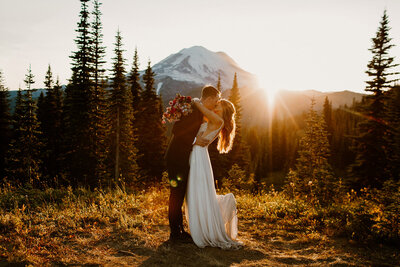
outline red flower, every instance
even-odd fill
[[[191,100],[192,100],[190,96],[186,97],[187,96],[183,96],[178,93],[174,99],[170,101],[169,100],[169,105],[163,115],[163,123],[166,123],[167,121],[172,122],[179,120],[183,115],[186,115],[192,112],[191,106],[190,104]]]

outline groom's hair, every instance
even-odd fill
[[[212,97],[220,96],[220,94],[221,94],[219,90],[214,87],[210,85],[208,85],[204,87],[203,86],[202,93],[201,97],[205,99],[205,98]]]

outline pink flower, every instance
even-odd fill
[[[189,97],[183,96],[178,93],[174,99],[170,101],[169,100],[169,105],[163,115],[163,123],[166,123],[166,121],[172,122],[177,121],[184,115],[187,115],[192,112],[191,104],[191,98],[192,97],[188,96]]]

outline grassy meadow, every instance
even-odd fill
[[[10,186],[1,188],[0,199],[0,265],[15,264],[22,266],[66,266],[79,265],[102,266],[276,266],[295,265],[319,266],[323,265],[340,266],[397,266],[400,262],[400,257],[398,247],[399,221],[390,210],[376,202],[374,192],[363,192],[362,196],[352,191],[337,199],[330,206],[322,207],[309,196],[289,196],[272,188],[261,189],[257,192],[224,188],[220,193],[231,191],[235,193],[238,207],[239,225],[239,239],[245,243],[244,249],[237,251],[227,251],[209,247],[201,249],[192,244],[171,244],[167,242],[169,234],[167,208],[169,191],[167,182],[163,184],[139,190],[121,186],[114,190],[97,189],[93,191],[83,188],[74,189],[69,188],[39,190],[25,187],[17,188]]]

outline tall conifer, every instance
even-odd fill
[[[387,114],[389,126],[389,133],[387,138],[389,146],[388,149],[388,170],[392,179],[396,180],[400,180],[400,85],[396,85],[390,90],[388,94],[388,114]]]
[[[140,83],[139,62],[138,54],[137,52],[137,48],[135,48],[135,49],[131,71],[129,75],[128,80],[130,86],[132,97],[132,104],[134,112],[135,113],[137,113],[140,100],[141,100],[142,89]]]
[[[62,90],[58,78],[56,83],[54,83],[53,74],[51,70],[51,66],[49,64],[46,74],[44,82],[46,89],[46,95],[43,100],[38,102],[38,118],[40,122],[40,127],[42,134],[42,138],[44,145],[42,156],[43,161],[42,168],[43,179],[46,180],[47,184],[53,187],[57,186],[60,181],[59,180],[63,171],[62,164],[62,146],[64,127],[63,129],[62,100]]]
[[[315,104],[315,101],[313,97],[306,121],[306,126],[304,136],[300,139],[299,156],[296,161],[295,168],[289,171],[286,188],[290,192],[294,191],[309,196],[313,194],[324,204],[329,203],[336,192],[335,189],[337,189],[336,183],[331,166],[328,162],[328,158],[330,155],[330,151],[325,122],[323,118],[317,114],[314,108]]]
[[[9,144],[11,136],[11,119],[9,97],[9,93],[8,89],[5,85],[2,71],[0,71],[0,182],[2,181],[5,175],[5,159]]]
[[[367,82],[367,86],[365,90],[371,94],[365,96],[365,102],[362,112],[367,119],[362,121],[358,126],[360,135],[355,138],[356,142],[355,150],[357,154],[355,162],[350,168],[353,185],[357,187],[367,186],[378,187],[388,178],[389,174],[387,170],[387,155],[388,141],[387,143],[388,128],[386,123],[385,90],[390,88],[392,83],[398,79],[391,79],[388,77],[399,73],[390,70],[399,64],[394,64],[394,58],[388,55],[389,51],[394,45],[390,43],[389,32],[390,29],[388,17],[385,10],[376,35],[372,40],[373,44],[369,50],[373,55],[366,72],[371,79]]]
[[[329,100],[327,96],[326,96],[323,107],[323,117],[325,121],[327,127],[328,137],[330,144],[332,144],[333,129],[332,112],[332,104]]]
[[[140,157],[138,161],[141,172],[153,178],[160,180],[164,169],[164,155],[166,147],[166,129],[161,120],[163,112],[162,102],[161,97],[157,95],[154,86],[154,72],[153,72],[149,60],[147,68],[143,77],[143,81],[145,85],[140,104],[140,114],[138,114],[138,146]]]
[[[78,50],[70,57],[72,60],[72,76],[65,92],[66,93],[64,109],[65,127],[65,145],[66,149],[65,154],[65,166],[68,167],[68,172],[72,185],[76,186],[80,184],[88,185],[92,188],[96,186],[98,182],[95,171],[96,159],[92,150],[93,139],[91,135],[92,127],[92,118],[91,113],[93,110],[92,102],[93,91],[93,57],[92,53],[93,43],[92,35],[90,33],[89,13],[87,3],[90,0],[81,0],[81,5],[80,20],[76,31],[78,35],[75,41]]]
[[[222,92],[221,89],[222,91],[221,84],[221,80],[220,71],[218,74],[218,79],[216,88],[221,92]]]
[[[36,116],[37,108],[36,102],[32,99],[32,93],[34,90],[32,87],[34,75],[32,74],[31,67],[29,67],[28,72],[24,81],[27,87],[27,90],[23,96],[19,90],[14,117],[14,133],[7,159],[8,174],[10,179],[16,179],[23,183],[27,183],[33,186],[41,186],[39,165],[41,164],[40,151],[42,148],[42,144],[39,138],[40,134],[39,123]]]
[[[115,55],[113,65],[112,73],[111,93],[109,101],[110,103],[110,112],[109,112],[111,124],[110,139],[110,160],[113,164],[112,168],[113,172],[113,176],[115,180],[119,179],[121,177],[129,184],[133,184],[137,170],[136,156],[137,150],[134,146],[135,139],[132,122],[133,118],[131,90],[127,87],[126,79],[125,60],[123,56],[122,39],[119,29],[116,36],[115,49],[114,48]]]
[[[8,180],[14,183],[18,182],[23,183],[24,171],[21,160],[24,152],[23,149],[24,145],[19,142],[23,137],[24,132],[23,125],[23,117],[25,113],[25,102],[21,88],[19,88],[16,98],[14,112],[12,116],[12,132],[11,139],[8,150],[6,154],[5,162],[6,168],[6,173]]]
[[[241,98],[238,85],[237,78],[237,74],[235,73],[233,81],[233,85],[231,91],[229,99],[234,105],[236,109],[236,128],[235,137],[232,149],[228,154],[229,161],[233,164],[235,163],[239,165],[242,169],[247,170],[249,165],[249,149],[247,145],[243,142],[242,137],[242,131],[241,127],[242,117],[242,109]]]
[[[93,171],[97,180],[104,181],[108,180],[106,162],[107,153],[106,136],[108,135],[109,127],[109,122],[107,119],[106,83],[105,70],[103,66],[105,63],[104,56],[105,58],[105,48],[103,45],[103,39],[101,17],[102,14],[100,10],[101,4],[98,0],[94,0],[94,9],[92,13],[93,17],[93,21],[91,25],[93,44],[92,52],[93,56],[93,88],[90,101],[90,105],[91,109],[90,114],[90,130],[91,150],[93,155],[94,161]]]

